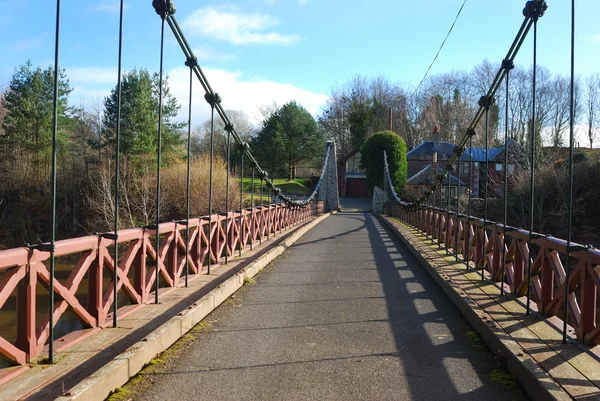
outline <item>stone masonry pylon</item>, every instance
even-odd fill
[[[327,164],[326,169],[320,189],[319,188],[318,201],[325,201],[325,206],[327,211],[339,210],[339,199],[337,177],[337,158],[335,142],[331,141],[325,142],[325,152],[329,146],[331,147]]]

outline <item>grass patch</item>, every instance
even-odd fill
[[[243,281],[244,285],[252,285],[256,283],[255,279],[251,278],[247,276],[244,276],[244,280]]]
[[[50,361],[49,357],[44,357],[39,359],[38,359],[31,362],[29,364],[30,367],[41,366],[43,370],[53,365]],[[65,353],[61,353],[57,355],[56,354],[54,360],[54,364],[58,363],[66,357],[68,355]]]
[[[513,377],[508,374],[505,370],[501,369],[496,369],[489,374],[489,376],[493,382],[513,388],[517,386],[517,382],[513,379]]]
[[[290,181],[284,178],[276,178],[272,180],[276,186],[280,188],[284,194],[306,194],[311,192],[311,186],[310,179],[298,179]],[[252,179],[247,177],[242,179],[243,183],[243,193],[252,193]],[[255,193],[260,193],[260,179],[255,179],[254,185]],[[268,191],[265,185],[263,188],[263,194]]]
[[[108,399],[110,401],[124,401],[129,400],[131,399],[133,394],[129,391],[128,390],[121,387],[118,387]]]
[[[475,347],[476,348],[482,348],[484,345],[483,341],[481,337],[477,332],[473,331],[468,331],[466,334],[467,340],[471,346]]]
[[[117,388],[107,399],[109,401],[125,401],[133,399],[146,387],[148,380],[152,380],[151,377],[159,373],[165,364],[167,362],[175,357],[186,349],[190,343],[200,334],[209,331],[213,327],[211,323],[202,320],[169,348],[154,358],[137,374],[133,377],[122,387]]]

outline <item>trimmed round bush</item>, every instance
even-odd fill
[[[361,149],[361,168],[365,169],[368,181],[370,192],[376,186],[383,188],[384,170],[384,149],[387,154],[388,164],[393,185],[398,194],[404,193],[406,186],[407,172],[406,143],[399,135],[391,131],[382,131],[371,136],[363,145]]]

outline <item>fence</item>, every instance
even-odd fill
[[[221,262],[225,255],[233,256],[235,252],[242,252],[284,230],[302,223],[313,217],[324,213],[324,202],[313,202],[304,206],[287,206],[279,204],[250,208],[224,215],[214,215],[211,219],[204,217],[189,220],[189,249],[186,245],[186,221],[162,223],[158,227],[159,242],[158,259],[156,247],[152,245],[156,242],[156,228],[135,228],[118,231],[118,246],[125,249],[117,263],[117,290],[123,290],[130,304],[141,304],[151,301],[158,273],[161,287],[181,287],[189,271],[193,278],[205,273],[209,257],[213,266]],[[47,301],[48,295],[39,294],[39,285],[50,291],[50,272],[47,265],[51,253],[31,247],[0,251],[0,311],[6,320],[9,315],[16,321],[16,334],[12,340],[0,335],[0,355],[13,363],[25,364],[41,354],[49,339],[50,327],[49,311],[47,307],[40,313],[39,305]],[[115,295],[112,280],[115,262],[108,249],[116,242],[104,235],[91,235],[84,237],[55,241],[55,254],[57,258],[71,256],[77,259],[64,280],[54,279],[54,292],[57,297],[53,310],[55,326],[69,307],[84,328],[94,328],[105,324],[110,317]],[[8,310],[7,301],[12,298],[15,307]]]
[[[517,297],[526,296],[529,289],[531,300],[537,305],[537,311],[547,317],[564,316],[564,307],[568,308],[568,322],[580,342],[592,345],[600,345],[600,328],[597,324],[598,310],[598,302],[597,295],[600,290],[600,250],[577,244],[571,243],[568,261],[569,270],[568,281],[564,261],[567,260],[567,241],[550,236],[533,233],[532,248],[529,248],[529,231],[488,222],[484,226],[484,221],[431,207],[409,210],[397,204],[387,203],[385,209],[385,214],[399,219],[445,247],[469,265],[481,270],[482,279],[486,278],[500,285],[502,295],[506,289]]]

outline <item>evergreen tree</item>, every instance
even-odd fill
[[[253,152],[261,165],[266,167],[271,174],[281,174],[286,167],[289,181],[296,178],[296,166],[303,161],[309,161],[316,157],[320,157],[323,145],[324,137],[312,115],[303,107],[293,101],[284,105],[269,117],[263,124],[262,128],[252,141]]]
[[[285,148],[283,136],[283,128],[281,123],[274,113],[270,118],[263,122],[263,126],[259,132],[251,139],[251,146],[252,152],[260,166],[273,176],[282,174],[285,169]]]
[[[296,168],[298,164],[303,161],[309,161],[315,157],[320,156],[324,141],[324,137],[318,127],[317,123],[309,112],[303,107],[293,101],[286,104],[279,109],[275,115],[281,125],[285,152],[285,159],[288,169],[288,179],[292,180],[296,178]]]
[[[139,70],[135,69],[124,74],[122,80],[121,119],[121,151],[124,156],[131,156],[137,158],[155,154],[157,150],[158,129],[159,87],[159,77],[157,73],[152,75],[146,70]],[[170,152],[177,151],[181,141],[178,130],[184,127],[185,123],[176,123],[172,121],[180,107],[168,88],[167,77],[163,81],[163,88],[162,143],[164,152]],[[106,142],[101,145],[114,144],[116,132],[118,106],[117,100],[118,91],[116,86],[104,101],[104,113],[103,122]]]
[[[44,156],[48,156],[51,148],[53,117],[54,83],[54,71],[52,66],[44,70],[38,67],[34,69],[30,61],[28,61],[17,69],[13,75],[8,89],[4,96],[4,107],[5,116],[3,122],[4,133],[1,138],[4,149],[7,153],[24,151],[33,155],[38,161]],[[68,96],[72,89],[63,69],[59,72],[58,91],[58,107],[59,129],[69,122],[71,110],[68,105]],[[59,139],[64,140],[64,134]]]

